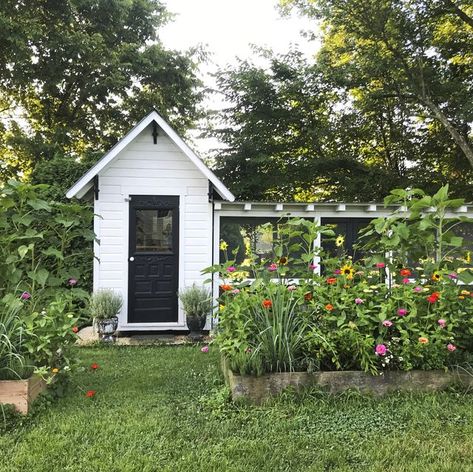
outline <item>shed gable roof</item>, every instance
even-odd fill
[[[154,110],[146,116],[113,147],[67,191],[66,198],[81,197],[91,188],[93,179],[97,175],[112,161],[117,157],[119,153],[141,133],[148,125],[154,121],[190,160],[195,164],[198,169],[214,186],[218,192],[225,200],[234,201],[235,197],[229,190],[192,150],[184,141],[157,112]]]

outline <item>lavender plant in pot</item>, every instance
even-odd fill
[[[212,297],[210,291],[202,287],[196,286],[194,283],[191,287],[187,287],[179,293],[179,297],[186,315],[186,322],[190,332],[189,337],[194,341],[198,341],[202,339],[202,331],[205,325],[207,317],[211,312],[212,306]]]
[[[116,293],[110,289],[102,289],[92,294],[90,302],[90,310],[94,320],[94,324],[103,342],[114,342],[114,335],[118,327],[118,315],[123,304],[123,299],[121,295]]]

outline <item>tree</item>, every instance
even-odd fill
[[[470,124],[473,118],[473,107],[471,97],[473,55],[472,44],[473,36],[472,19],[467,13],[473,6],[471,1],[455,2],[447,0],[368,0],[361,2],[354,0],[282,0],[284,7],[296,6],[308,15],[322,20],[325,26],[323,51],[321,60],[339,71],[339,75],[346,77],[345,86],[360,88],[372,98],[394,97],[399,101],[409,102],[417,106],[417,115],[424,116],[425,121],[435,119],[450,136],[469,164],[473,169],[473,148],[470,136]]]
[[[358,139],[360,121],[356,114],[346,114],[337,109],[343,94],[325,81],[318,65],[310,65],[300,52],[293,51],[285,55],[275,56],[268,52],[262,53],[270,63],[268,69],[258,67],[247,61],[240,62],[239,66],[222,71],[218,76],[218,84],[230,106],[218,115],[219,123],[214,131],[226,145],[215,157],[217,172],[234,190],[242,199],[291,200],[370,200],[390,189],[397,177],[392,178],[386,166],[368,166],[364,163],[352,141]]]
[[[33,2],[21,0],[3,0],[0,5],[0,110],[4,125],[0,130],[0,161],[4,161],[1,171],[4,175],[30,172],[37,162],[66,154],[75,158],[88,152],[109,147],[143,115],[154,107],[180,131],[184,132],[200,114],[197,105],[201,97],[200,83],[196,75],[197,62],[201,59],[197,50],[184,54],[165,49],[159,41],[156,32],[169,18],[162,3],[157,0],[39,0]]]

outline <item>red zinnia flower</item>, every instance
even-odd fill
[[[87,398],[91,398],[95,396],[96,392],[95,390],[88,390],[85,395]]]
[[[336,283],[337,279],[333,277],[328,278],[326,280],[327,284],[331,285]]]
[[[94,364],[90,364],[92,365],[90,366],[92,370],[97,370],[99,367],[100,366],[96,363],[92,363]]]
[[[313,299],[313,294],[310,292],[308,292],[304,294],[304,299],[307,301],[309,301]]]
[[[429,296],[427,297],[427,301],[432,304],[437,302],[438,301],[440,297],[440,293],[438,292],[434,292]]]
[[[73,333],[77,333],[79,330],[80,329],[76,326],[75,325],[72,329]]]
[[[266,299],[262,301],[262,306],[267,309],[271,308],[272,306],[272,301],[268,299]]]
[[[408,277],[412,275],[412,274],[411,270],[407,268],[404,268],[400,270],[400,275],[403,277]]]

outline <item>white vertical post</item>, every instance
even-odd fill
[[[219,264],[220,248],[219,250],[220,242],[220,214],[218,211],[214,211],[213,216],[214,231],[213,235],[214,247],[212,248],[213,254],[213,258],[214,264]],[[214,274],[213,284],[212,289],[212,293],[214,301],[216,301],[219,295],[219,288],[220,282],[218,274]],[[218,322],[217,314],[218,312],[218,305],[214,307],[212,315],[211,326],[212,331]]]
[[[320,274],[320,265],[321,261],[320,256],[315,256],[313,262],[313,263],[317,265],[316,272],[319,276]],[[314,248],[320,248],[321,246],[321,234],[319,233],[315,241],[314,242]],[[321,218],[319,216],[315,216],[317,217],[314,217],[314,223],[320,226],[321,222]]]

